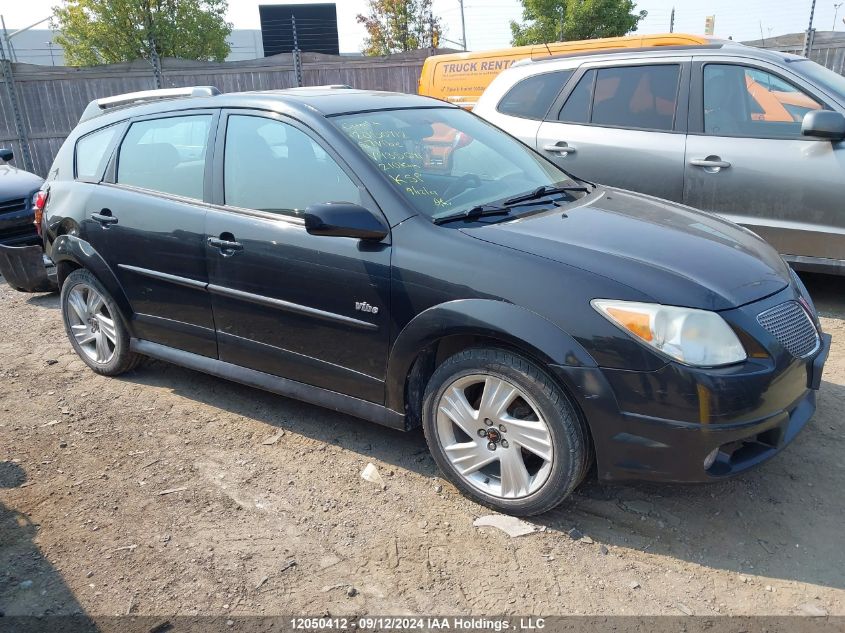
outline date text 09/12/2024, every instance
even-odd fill
[[[289,623],[294,630],[356,630],[361,631],[376,630],[380,631],[387,630],[403,631],[414,630],[433,630],[488,631],[499,632],[509,630],[523,631],[530,630],[541,630],[545,628],[545,619],[533,617],[517,618],[448,617],[399,617],[363,616],[358,618],[330,617],[315,618],[303,617],[292,618]]]

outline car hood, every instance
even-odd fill
[[[514,221],[460,229],[472,237],[539,256],[601,275],[623,284],[659,303],[713,310],[730,309],[778,292],[791,282],[788,267],[775,250],[752,232],[712,215],[656,198],[609,188],[599,188],[585,198],[551,212],[539,213]]]
[[[26,171],[20,170],[10,165],[0,165],[0,200],[7,200],[13,198],[19,198],[26,197],[41,186],[43,179],[36,175]]]

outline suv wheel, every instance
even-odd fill
[[[135,367],[142,357],[130,351],[129,336],[118,309],[114,301],[93,274],[83,268],[72,272],[63,283],[61,294],[61,305],[64,325],[73,348],[86,364],[97,373],[112,376],[121,374]]]
[[[591,460],[588,435],[576,409],[566,394],[548,375],[527,359],[507,351],[495,349],[469,349],[452,356],[436,369],[427,386],[423,408],[423,424],[427,442],[435,460],[448,479],[465,494],[481,504],[512,515],[529,515],[542,513],[556,506],[571,493],[584,477]]]

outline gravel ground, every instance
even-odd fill
[[[845,305],[840,278],[806,277],[834,341],[815,418],[789,449],[762,467],[737,479],[707,486],[603,485],[590,481],[558,509],[534,520],[540,530],[514,539],[491,527],[473,527],[473,520],[490,512],[460,496],[436,471],[420,432],[403,433],[155,361],[117,379],[96,376],[74,355],[61,326],[57,295],[22,295],[0,284],[0,610],[7,615],[83,612],[90,615],[155,614],[542,614],[845,614],[845,442]],[[377,466],[386,484],[383,489],[358,476],[369,461]],[[576,541],[568,534],[574,527],[587,537]]]

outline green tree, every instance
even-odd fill
[[[357,21],[365,25],[367,32],[363,51],[365,55],[382,55],[413,50],[421,48],[437,47],[441,31],[441,23],[439,18],[433,15],[432,0],[369,0],[367,14],[358,14]]]
[[[186,59],[223,61],[231,50],[226,40],[233,26],[226,22],[227,0],[65,0],[53,9],[52,27],[59,32],[56,40],[63,48],[68,64],[80,66],[129,61],[141,58],[152,59],[154,50],[159,57],[174,57]]]
[[[646,11],[636,11],[636,3],[632,0],[521,0],[523,7],[523,24],[511,21],[512,41],[514,45],[539,44],[558,41],[567,41],[622,36],[637,29],[637,24],[648,15]]]

